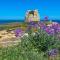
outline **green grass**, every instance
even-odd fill
[[[16,47],[4,48],[0,49],[0,60],[43,60],[44,58],[43,57],[43,53],[39,53],[32,51],[26,51],[21,49],[21,47],[17,46]]]
[[[48,34],[42,30],[38,29],[38,33],[37,31],[35,36],[34,37],[31,33],[33,32],[28,31],[30,32],[28,37],[24,36],[25,37],[21,38],[21,43],[17,43],[19,44],[16,46],[4,48],[0,48],[0,60],[48,60],[47,51],[53,49],[54,48],[58,48],[59,50],[60,46],[60,42],[59,44],[60,41],[55,38],[57,37],[52,36],[48,36]],[[53,44],[52,45],[52,43],[53,43]],[[60,60],[60,59],[59,58],[59,60]]]
[[[24,23],[12,23],[8,24],[0,25],[0,30],[7,30],[12,29],[13,30],[17,28],[21,28],[22,26],[22,29],[27,29],[25,28],[29,25],[28,24],[23,22]]]

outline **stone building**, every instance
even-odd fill
[[[40,16],[39,18],[38,10],[28,10],[26,13],[25,18],[25,22],[30,22],[35,21],[33,22],[40,21]]]

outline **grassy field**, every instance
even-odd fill
[[[19,23],[12,23],[0,25],[0,30],[9,30],[9,29],[13,30],[17,28],[22,28],[20,29],[25,30],[28,25],[26,24],[28,23],[23,23],[25,22],[21,23],[23,22]]]

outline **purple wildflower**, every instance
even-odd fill
[[[49,51],[48,54],[49,56],[53,56],[57,55],[58,51],[58,49],[53,49]]]
[[[55,22],[54,21],[51,25],[47,25],[47,27],[44,23],[40,23],[39,21],[38,25],[40,28],[44,30],[50,35],[56,34],[56,33],[60,32],[60,24],[59,24]]]
[[[60,27],[58,27],[56,31],[57,33],[60,32]]]
[[[52,35],[54,34],[54,29],[50,29],[48,33]]]
[[[43,23],[38,23],[39,27],[44,30],[46,27],[47,26]]]
[[[57,22],[56,24],[52,24],[52,28],[54,29],[55,33],[55,34],[59,32],[60,32],[60,26]]]
[[[54,30],[54,29],[48,27],[44,30],[50,35],[53,35],[55,33]]]
[[[57,23],[53,23],[52,26],[53,29],[57,29],[58,25],[60,24]]]
[[[17,29],[15,30],[14,31],[16,37],[17,37],[22,35],[23,31],[21,29]]]
[[[35,25],[35,21],[34,23],[33,21],[28,24],[30,25]]]

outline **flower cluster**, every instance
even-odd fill
[[[21,29],[17,29],[15,30],[14,31],[16,37],[17,37],[22,35],[23,31]]]
[[[45,30],[47,33],[51,35],[52,33],[52,36],[55,32],[54,33],[54,29],[50,28],[52,29],[49,28],[46,28]]]
[[[60,24],[53,22],[55,23],[53,23],[50,25],[46,25],[43,23],[39,23],[40,28],[41,28],[47,32],[49,34],[55,34],[60,32]]]
[[[58,54],[58,49],[53,49],[49,51],[48,54],[50,56],[54,56]]]

